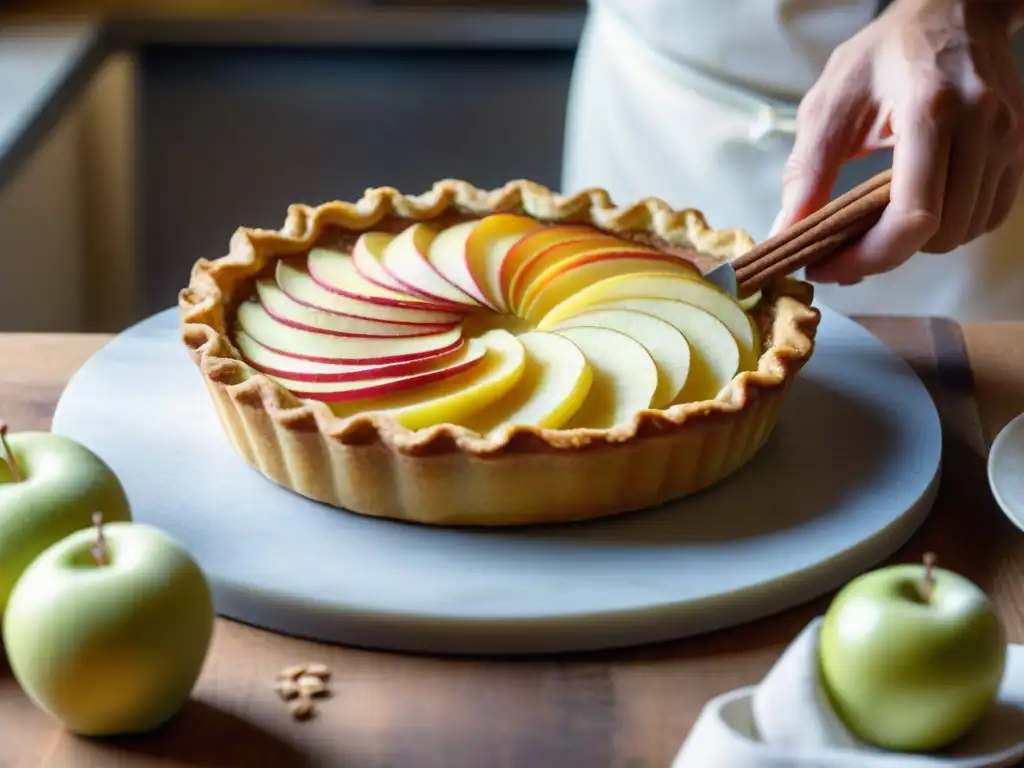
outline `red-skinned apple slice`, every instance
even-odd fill
[[[315,308],[296,302],[283,292],[274,280],[265,277],[256,282],[257,295],[266,312],[279,322],[294,328],[340,336],[365,337],[408,337],[429,335],[450,330],[454,324],[436,325],[414,325],[394,323],[385,323],[346,316]]]
[[[477,220],[457,224],[443,230],[434,238],[427,256],[428,260],[445,278],[485,305],[496,311],[506,311],[499,275],[502,261],[507,253],[526,233],[546,227],[542,223],[529,217],[510,213],[499,213]]]
[[[464,292],[480,303],[492,309],[498,308],[486,297],[470,271],[466,256],[466,244],[471,233],[478,225],[478,221],[467,221],[450,226],[440,231],[432,241],[426,255],[428,261],[432,267],[450,283]]]
[[[509,285],[509,309],[517,314],[523,303],[523,296],[529,289],[532,283],[547,267],[575,256],[579,256],[585,253],[603,252],[612,253],[640,250],[640,246],[633,247],[619,239],[603,235],[585,240],[575,240],[557,244],[536,253],[522,263],[512,276],[512,281]],[[645,249],[650,254],[653,249]]]
[[[353,247],[351,256],[353,265],[362,277],[382,287],[402,293],[408,292],[407,288],[398,281],[383,267],[382,260],[384,251],[393,239],[393,234],[381,232],[366,232],[359,237]]]
[[[606,236],[595,228],[584,225],[560,225],[558,226],[548,226],[540,230],[528,233],[517,240],[502,258],[498,273],[502,304],[506,310],[510,311],[510,287],[515,274],[522,265],[544,250],[560,243],[571,242]]]
[[[315,248],[309,254],[307,260],[307,269],[313,280],[326,290],[369,302],[408,308],[452,312],[461,309],[452,304],[391,290],[365,279],[355,268],[350,255],[329,249]]]
[[[380,262],[391,276],[410,291],[431,300],[470,307],[480,307],[481,303],[443,277],[428,260],[426,255],[436,234],[435,230],[423,223],[417,223],[408,227],[392,239],[384,250]]]
[[[246,363],[256,370],[266,374],[294,381],[331,383],[356,381],[414,374],[446,365],[462,354],[466,341],[449,351],[413,360],[375,365],[349,365],[314,362],[281,354],[262,345],[243,331],[236,331],[233,341]]]
[[[462,342],[461,328],[457,327],[442,333],[412,337],[342,337],[292,328],[277,321],[256,301],[241,302],[237,311],[238,327],[262,345],[278,353],[311,361],[363,365],[413,360],[451,350]]]
[[[390,416],[408,429],[417,430],[441,423],[460,423],[474,413],[501,399],[517,384],[525,369],[526,359],[525,348],[514,335],[499,329],[494,329],[468,341],[468,347],[482,347],[486,350],[484,360],[463,373],[413,389],[385,397],[351,403],[331,404],[335,415],[344,418],[360,413],[379,413]]]
[[[410,307],[372,301],[328,290],[314,280],[309,273],[305,264],[293,259],[284,259],[277,262],[275,277],[280,289],[293,300],[304,305],[353,318],[406,325],[453,325],[461,319],[461,313],[437,310],[424,305],[419,305],[428,308]],[[352,285],[353,290],[358,286]]]
[[[528,306],[533,296],[554,271],[570,269],[576,263],[604,258],[673,258],[661,254],[653,249],[639,246],[634,246],[614,238],[589,240],[560,244],[549,248],[537,255],[519,269],[514,277],[510,290],[510,307],[518,314]]]
[[[404,375],[340,382],[307,381],[295,380],[274,376],[270,377],[298,397],[332,403],[351,401],[394,394],[446,379],[469,370],[482,361],[486,352],[486,346],[479,344],[466,344],[459,355],[438,367]]]

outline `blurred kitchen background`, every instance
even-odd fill
[[[192,0],[65,2],[0,2],[0,331],[115,331],[173,304],[195,258],[222,256],[236,226],[279,227],[289,203],[355,198],[368,186],[391,185],[407,191],[422,191],[435,179],[453,175],[487,187],[525,176],[557,188],[560,174],[564,112],[572,60],[585,10],[585,0],[427,2],[411,0]]]

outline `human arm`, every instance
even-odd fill
[[[865,276],[893,269],[919,251],[945,253],[999,226],[1010,213],[1024,174],[1024,93],[1011,53],[1010,38],[1024,23],[1024,3],[1020,0],[896,0],[877,19],[835,50],[822,74],[799,105],[796,141],[783,175],[783,202],[776,228],[792,223],[827,203],[842,163],[887,145],[893,145],[893,173],[889,205],[877,224],[851,248],[806,270],[809,278],[823,282],[856,283]]]

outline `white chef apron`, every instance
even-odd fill
[[[744,228],[759,241],[767,236],[779,209],[781,171],[792,146],[796,103],[821,71],[832,49],[872,20],[877,12],[877,0],[593,0],[577,57],[569,98],[562,188],[566,193],[593,186],[605,187],[619,203],[657,195],[677,207],[701,208],[712,226]],[[1011,218],[1002,228],[946,255],[920,254],[893,272],[867,278],[858,286],[817,285],[817,300],[843,312],[951,316],[962,322],[985,319],[1024,319],[1024,197],[1020,197]],[[883,152],[847,165],[836,188],[837,195],[891,164],[891,155]]]

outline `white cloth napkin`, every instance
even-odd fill
[[[941,754],[905,754],[883,751],[862,743],[848,731],[835,714],[819,684],[816,661],[821,618],[816,619],[794,640],[759,685],[728,692],[708,702],[672,764],[672,768],[979,768],[1011,766],[1024,758],[1024,646],[1010,645],[1006,669],[997,704],[965,738]]]

